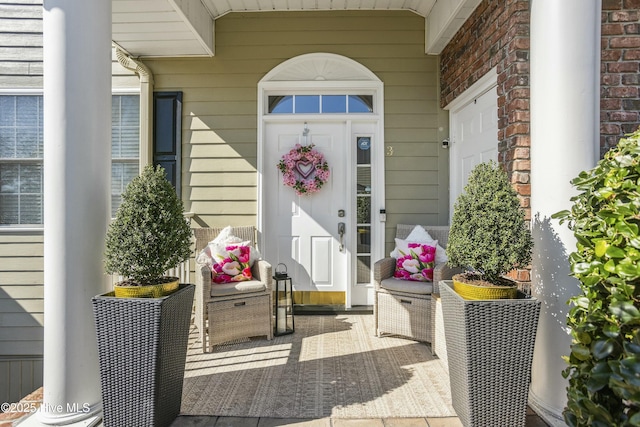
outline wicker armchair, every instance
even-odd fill
[[[376,335],[390,334],[403,336],[420,341],[431,343],[435,332],[435,308],[432,304],[432,295],[439,294],[438,284],[440,280],[447,280],[461,270],[449,268],[445,263],[436,263],[432,283],[416,282],[400,280],[393,277],[395,269],[396,260],[390,256],[374,263],[374,281],[375,285],[374,300],[374,314]],[[429,233],[433,239],[438,240],[439,245],[445,248],[448,240],[449,226],[423,226]],[[396,231],[396,238],[406,239],[416,225],[398,224]]]
[[[210,266],[195,262],[195,324],[198,329],[204,352],[213,350],[214,346],[237,339],[259,336],[266,336],[269,341],[273,338],[272,315],[272,267],[266,260],[256,260],[252,267],[253,280],[212,286]],[[196,259],[201,250],[222,231],[222,228],[194,228]],[[254,226],[242,226],[232,228],[233,234],[245,241],[251,241],[255,246],[256,238],[256,231]]]

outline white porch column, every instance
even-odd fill
[[[599,133],[600,28],[601,0],[531,0],[531,198],[533,234],[535,242],[532,265],[532,294],[543,301],[533,362],[530,405],[552,425],[563,425],[562,412],[567,400],[566,393],[567,381],[562,378],[561,371],[567,366],[560,356],[568,355],[571,339],[566,324],[566,318],[569,308],[566,303],[569,297],[579,293],[578,282],[569,275],[568,255],[575,250],[575,238],[566,225],[561,226],[549,217],[554,213],[571,207],[570,197],[576,193],[570,182],[580,171],[592,168],[598,160]]]
[[[109,218],[111,138],[111,1],[44,0],[43,11],[44,46],[44,323],[44,391],[42,411],[38,415],[39,423],[65,425],[79,423],[87,426],[101,409],[99,373],[91,297],[105,290],[106,277],[103,271],[103,254],[104,238]]]

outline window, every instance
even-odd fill
[[[268,96],[268,114],[330,114],[363,113],[373,113],[373,95],[279,95],[279,96]]]
[[[112,100],[112,133],[111,198],[111,214],[113,218],[122,200],[121,195],[130,181],[139,174],[139,130],[140,126],[139,111],[139,95],[113,95]]]
[[[28,96],[0,96],[0,224],[30,225],[43,224],[43,118],[42,95],[30,95]]]
[[[0,226],[38,226],[43,224],[43,99],[42,95],[0,95]],[[112,107],[112,215],[120,204],[121,193],[129,182],[138,175],[139,149],[139,95],[113,95]]]
[[[371,281],[371,237],[372,219],[371,215],[372,175],[371,153],[372,137],[370,136],[357,136],[356,140],[357,160],[356,174],[357,212],[357,259],[358,265],[357,284],[369,284]]]

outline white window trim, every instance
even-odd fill
[[[15,225],[0,225],[0,234],[29,234],[31,233],[42,234],[44,230],[44,224],[24,226],[17,224]],[[34,95],[44,96],[44,92],[43,88],[0,88],[0,96],[36,96]],[[140,96],[140,87],[136,88],[112,88],[111,95],[136,95]]]
[[[43,95],[44,93],[43,88],[21,88],[1,89],[0,87],[0,95],[6,95],[4,96],[11,95]]]

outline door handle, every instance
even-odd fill
[[[344,245],[343,240],[345,232],[346,226],[344,222],[340,222],[339,224],[338,222],[338,228],[339,240],[340,244],[339,245],[339,249],[341,252],[344,251]]]

